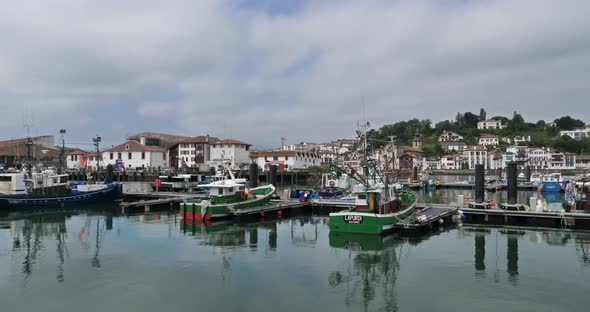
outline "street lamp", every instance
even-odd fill
[[[60,129],[59,133],[61,134],[62,146],[62,148],[60,158],[60,162],[62,173],[65,172],[66,163],[65,154],[65,142],[64,135],[66,134],[66,130],[64,129]]]
[[[99,144],[101,141],[101,137],[97,135],[98,136],[92,139],[92,140],[94,143],[95,148],[96,146],[97,158],[97,171],[100,171],[100,158],[98,158],[99,156]]]

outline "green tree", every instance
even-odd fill
[[[431,143],[425,143],[422,147],[422,149],[426,156],[429,157],[434,156],[439,157],[443,155],[444,155],[444,151],[441,145],[437,142],[433,142]]]
[[[523,117],[519,114],[516,112],[514,112],[512,120],[511,119],[508,125],[508,129],[512,131],[521,131],[525,129],[526,125],[526,124]]]
[[[481,108],[480,111],[479,116],[479,120],[481,121],[486,120],[486,112],[484,108]]]
[[[476,115],[470,112],[466,112],[464,115],[464,127],[467,128],[477,128],[477,124],[479,120],[479,116]]]
[[[573,130],[577,128],[581,128],[585,126],[585,124],[583,121],[576,119],[573,118],[568,115],[554,120],[554,122],[559,129],[564,130]]]

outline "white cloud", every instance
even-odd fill
[[[0,16],[0,112],[21,116],[23,105],[36,111],[37,127],[53,132],[61,126],[73,127],[81,134],[93,135],[102,128],[105,118],[120,126],[104,135],[115,143],[123,139],[122,131],[174,131],[190,135],[206,133],[236,137],[257,144],[278,145],[282,136],[294,141],[330,139],[352,135],[357,120],[362,118],[361,97],[366,104],[366,115],[373,125],[415,117],[437,120],[453,118],[457,111],[477,111],[483,106],[491,115],[508,114],[519,109],[528,120],[548,119],[567,114],[590,121],[590,114],[586,108],[590,92],[586,85],[590,74],[590,2],[584,0],[563,2],[547,0],[497,1],[311,1],[293,12],[277,14],[236,6],[233,1],[128,1],[114,5],[101,1],[46,0],[41,3],[30,1],[4,3]],[[22,133],[21,119],[15,118],[0,125],[2,131],[12,136]],[[155,124],[143,118],[161,116],[162,121]],[[87,120],[89,114],[94,122],[83,124],[69,120]],[[60,119],[64,112],[71,112],[70,118]]]

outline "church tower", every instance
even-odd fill
[[[423,140],[421,132],[417,129],[414,136],[413,143],[412,147],[415,148],[421,149],[422,147]]]

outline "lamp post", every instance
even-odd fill
[[[96,148],[97,156],[96,161],[97,159],[97,172],[101,171],[100,170],[100,166],[99,149],[99,144],[101,141],[101,137],[97,135],[97,137],[93,138],[94,145]]]
[[[62,146],[60,157],[60,163],[62,172],[60,173],[64,173],[66,169],[65,149],[65,142],[64,135],[66,134],[66,130],[64,129],[60,129],[59,133],[61,134]]]
[[[26,142],[25,143],[26,147],[27,145],[27,163],[26,167],[27,171],[27,175],[28,175],[30,179],[32,170],[31,159],[31,148],[33,145],[34,144],[30,137],[28,137]]]

